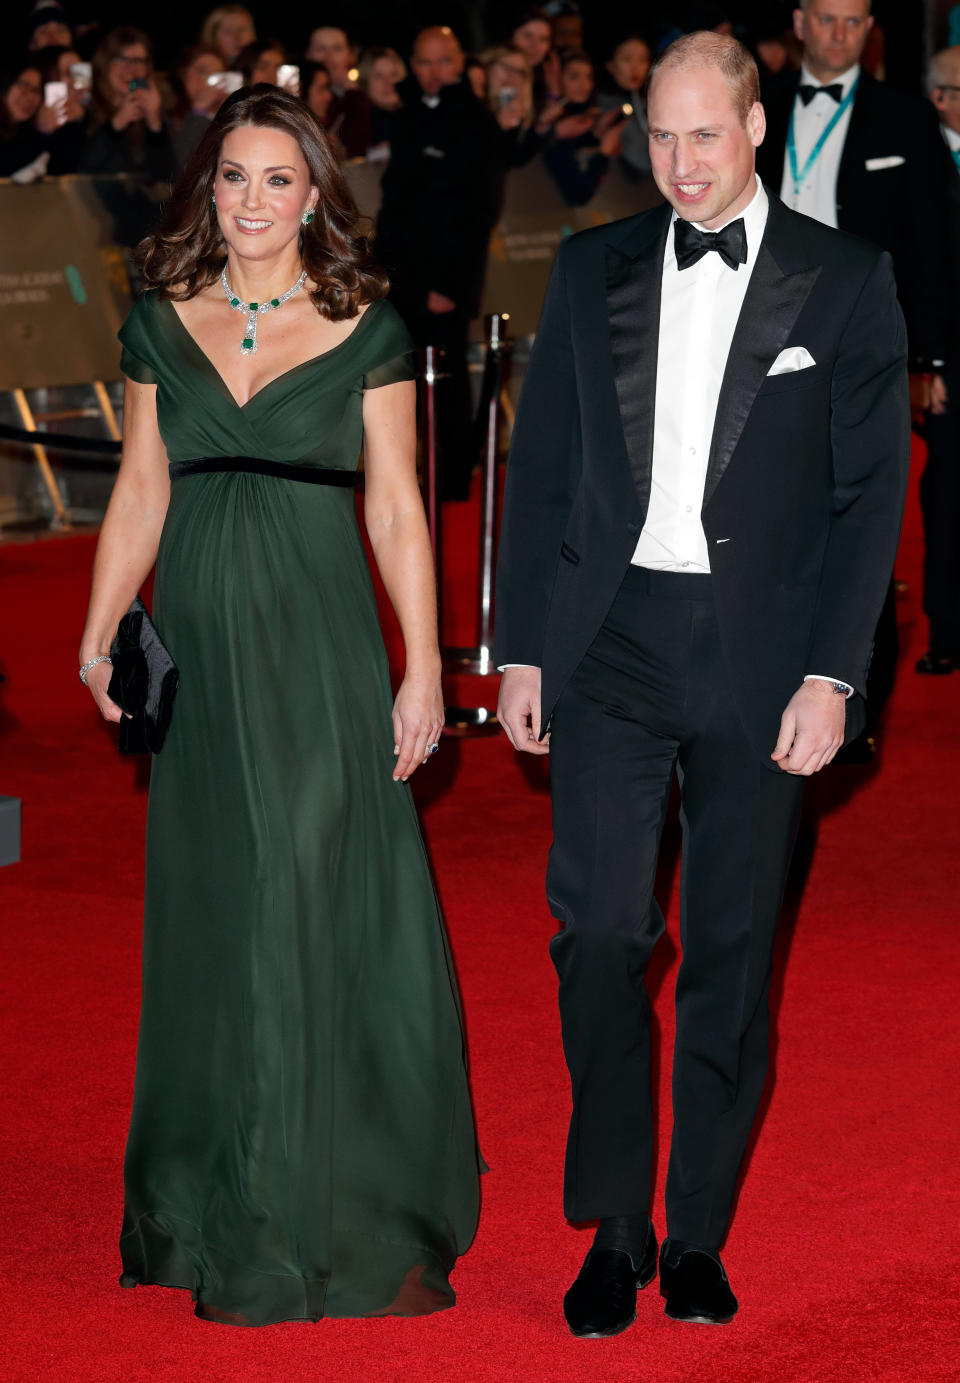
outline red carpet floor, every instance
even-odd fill
[[[515,760],[502,738],[447,744],[421,780],[421,802],[464,990],[481,1139],[490,1166],[477,1242],[454,1276],[461,1304],[441,1316],[238,1330],[195,1321],[185,1293],[117,1287],[122,1148],[131,1090],[136,1035],[144,784],[141,765],[119,759],[75,678],[92,540],[75,537],[0,548],[0,650],[8,680],[0,693],[0,791],[24,799],[24,862],[0,871],[2,907],[2,1270],[0,1380],[244,1383],[489,1380],[775,1380],[787,1383],[958,1379],[957,1047],[960,676],[921,680],[911,670],[926,633],[919,611],[920,538],[913,500],[897,572],[910,586],[900,605],[903,660],[878,772],[840,768],[815,783],[801,854],[819,841],[805,880],[799,868],[778,956],[776,1072],[724,1257],[742,1309],[734,1324],[717,1330],[667,1322],[654,1287],[640,1295],[637,1327],[614,1341],[575,1341],[566,1334],[559,1303],[588,1239],[560,1214],[561,1158],[569,1098],[560,1054],[542,877],[550,830],[544,777]],[[459,506],[449,547],[455,596],[447,635],[465,641],[471,520]],[[665,940],[653,981],[662,1048],[669,1053],[675,945]],[[668,861],[662,881],[675,937],[674,877]],[[663,1229],[661,1154],[656,1223]]]

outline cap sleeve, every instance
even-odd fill
[[[416,378],[416,350],[408,331],[396,309],[388,302],[384,302],[380,310],[380,319],[373,329],[376,335],[376,346],[363,377],[363,389],[373,389]]]
[[[136,382],[146,384],[156,384],[158,380],[151,363],[152,353],[147,317],[149,309],[148,294],[134,303],[118,333],[118,338],[121,344],[120,368],[124,375]]]

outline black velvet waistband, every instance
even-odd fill
[[[313,484],[343,487],[355,487],[358,478],[357,472],[336,468],[328,468],[305,464],[287,463],[252,457],[235,456],[194,459],[169,463],[170,479],[201,473],[222,472],[244,472],[271,476]]]

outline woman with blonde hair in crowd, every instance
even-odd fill
[[[200,32],[200,43],[216,48],[228,70],[237,70],[236,64],[241,51],[256,40],[257,35],[252,13],[241,4],[226,4],[216,8],[207,15]]]

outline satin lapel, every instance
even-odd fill
[[[651,479],[663,253],[670,222],[670,208],[663,208],[658,214],[650,213],[640,224],[640,233],[623,246],[608,246],[606,257],[606,290],[615,387],[626,448],[633,479],[645,515],[648,503]]]
[[[806,267],[796,272],[783,272],[765,233],[733,337],[718,401],[702,506],[708,504],[732,457],[757,394],[772,364],[784,346],[821,270],[819,265]],[[767,230],[776,230],[786,212],[784,208],[772,198]]]

